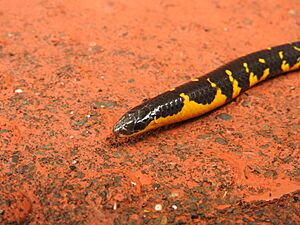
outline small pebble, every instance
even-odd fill
[[[212,138],[211,137],[211,135],[209,134],[201,134],[203,135],[199,135],[197,138],[197,140],[204,140]]]
[[[15,155],[13,155],[11,160],[12,160],[13,163],[18,163],[19,161],[19,156]]]
[[[112,108],[116,106],[117,104],[116,102],[112,101],[100,101],[102,102],[98,101],[100,102],[95,102],[94,101],[93,106],[95,109],[102,108]]]
[[[170,196],[174,198],[174,197],[178,197],[180,195],[176,192],[171,192]]]
[[[177,206],[176,205],[172,205],[172,207],[175,211],[177,208]]]
[[[222,113],[218,115],[217,114],[217,118],[219,118],[223,120],[226,120],[227,121],[232,119],[232,116],[226,113]]]
[[[218,136],[215,140],[215,142],[223,145],[227,145],[228,143],[226,139],[220,138]]]
[[[70,170],[72,170],[72,171],[76,169],[76,166],[75,165],[71,165],[70,167],[69,165]]]
[[[113,210],[116,210],[117,208],[117,203],[115,202],[113,206]]]
[[[248,107],[249,106],[249,102],[248,101],[244,101],[243,103],[242,101],[242,106],[244,107]]]
[[[152,187],[155,189],[153,190],[158,190],[160,188],[160,184],[156,183],[154,183]]]
[[[74,189],[73,185],[69,184],[66,186],[67,191],[68,190],[73,190]]]
[[[269,144],[266,144],[258,146],[263,149],[265,149],[269,147]]]
[[[163,216],[162,217],[160,224],[162,225],[166,225],[168,223],[168,219],[165,215]]]
[[[155,207],[156,212],[157,211],[161,211],[162,209],[162,205],[160,204],[156,204]]]
[[[16,88],[15,93],[23,93],[23,90],[21,89],[17,89]]]
[[[132,83],[136,80],[133,79],[130,79],[129,78],[128,83]]]

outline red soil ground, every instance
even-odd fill
[[[300,155],[300,73],[296,72],[267,81],[250,90],[228,105],[203,117],[184,123],[155,131],[128,141],[114,139],[111,132],[112,126],[123,113],[143,100],[209,71],[236,57],[270,46],[300,40],[300,0],[281,1],[277,0],[254,1],[248,0],[209,1],[185,0],[168,1],[136,0],[102,1],[82,0],[74,1],[20,0],[0,2],[0,143],[0,224],[167,224],[237,222],[241,223],[260,222],[278,224],[297,223],[300,219]]]

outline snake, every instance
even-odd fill
[[[253,86],[265,80],[300,68],[300,41],[290,43],[268,48],[255,52],[246,55],[229,62],[210,72],[197,78],[193,78],[188,82],[150,99],[131,109],[122,116],[116,123],[113,128],[113,133],[119,137],[128,137],[137,135],[156,128],[190,119],[202,115],[220,107],[231,101]]]

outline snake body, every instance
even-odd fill
[[[300,67],[300,42],[295,42],[266,49],[249,54],[232,61],[201,77],[192,79],[191,81],[159,95],[133,108],[123,115],[113,128],[114,134],[121,137],[131,136],[151,130],[161,126],[178,122],[202,115],[219,107],[229,102],[251,87],[264,80],[284,73],[299,69]]]

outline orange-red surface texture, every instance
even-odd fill
[[[78,0],[74,1],[52,0],[0,1],[0,224],[189,224],[242,223],[295,224],[300,221],[300,72],[294,72],[266,81],[243,94],[230,104],[199,118],[153,131],[131,139],[118,139],[113,136],[112,127],[122,114],[142,101],[208,72],[231,60],[254,51],[280,44],[300,40],[300,0],[283,1],[279,0],[254,1],[250,0],[207,1],[189,0],[117,0]]]

